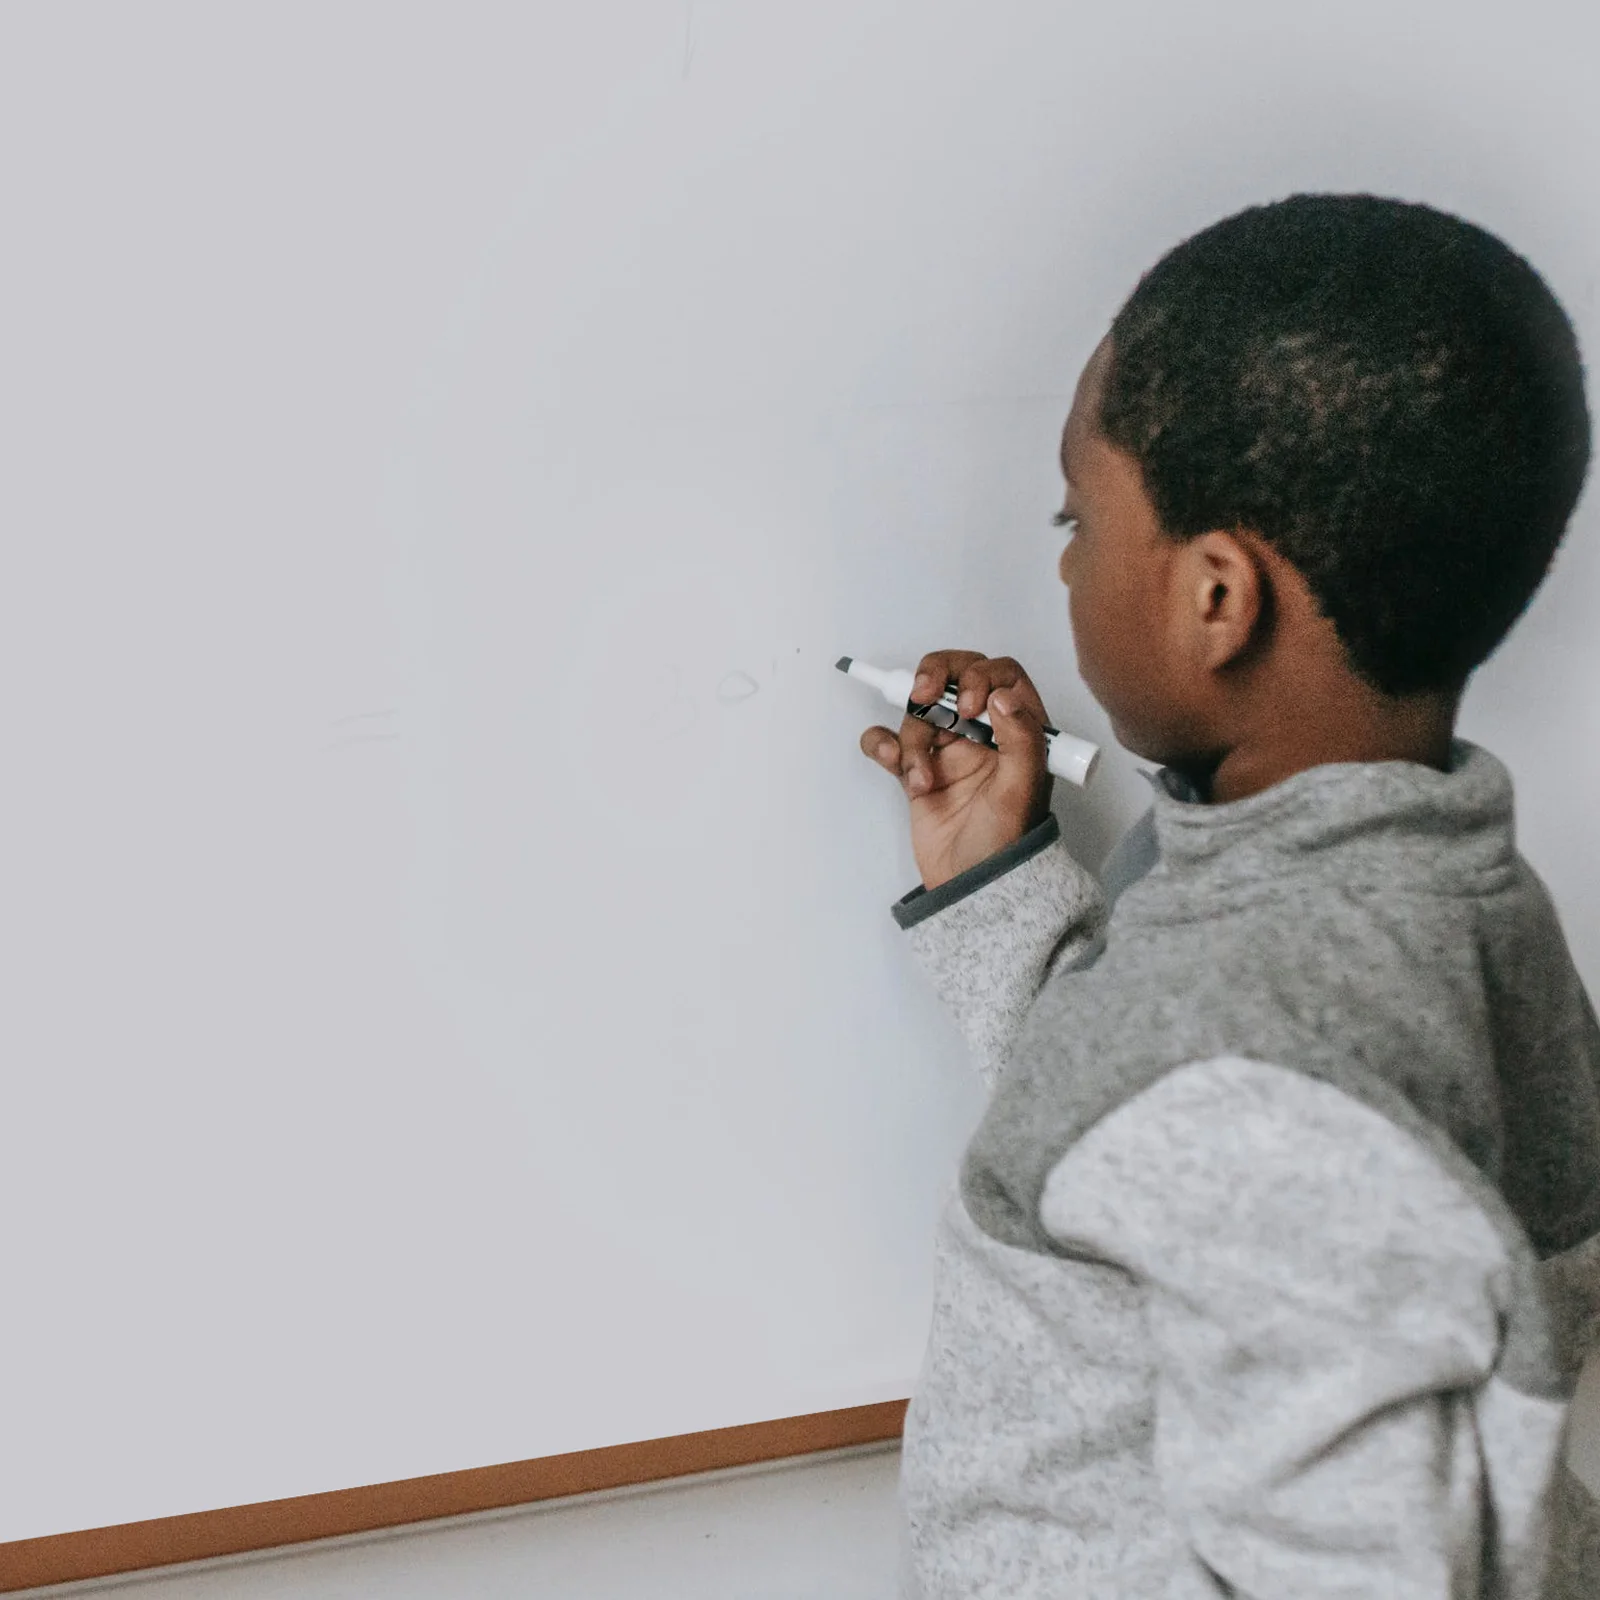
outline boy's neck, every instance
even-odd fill
[[[1263,729],[1261,737],[1242,737],[1217,755],[1196,762],[1176,761],[1171,764],[1193,785],[1207,804],[1224,804],[1262,792],[1301,771],[1325,764],[1353,762],[1410,761],[1448,773],[1460,694],[1389,701],[1361,719],[1334,724],[1308,715],[1297,725]]]

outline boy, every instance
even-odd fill
[[[1017,661],[952,650],[923,657],[919,700],[957,678],[961,715],[988,708],[997,751],[907,719],[860,741],[906,787],[921,883],[893,911],[969,1040],[992,1095],[939,1228],[934,1321],[903,1445],[904,1596],[1446,1600],[1600,1596],[1600,1511],[1562,1462],[1569,1402],[1600,1306],[1600,1029],[1543,884],[1516,851],[1508,770],[1452,729],[1467,677],[1502,640],[1544,577],[1582,487],[1591,449],[1582,367],[1571,325],[1533,268],[1486,232],[1430,208],[1363,195],[1299,195],[1228,218],[1175,248],[1140,281],[1081,376],[1063,437],[1067,583],[1079,670],[1125,748],[1158,763],[1153,807],[1111,854],[1099,883],[1065,854],[1051,810],[1039,694]]]

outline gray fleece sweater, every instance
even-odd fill
[[[901,1474],[904,1600],[1186,1600],[1229,1595],[1264,1600],[1600,1600],[1600,1510],[1563,1463],[1569,1402],[1600,1313],[1600,1033],[1545,886],[1515,848],[1511,777],[1488,751],[1457,738],[1448,774],[1406,761],[1319,765],[1239,802],[1205,805],[1172,769],[1153,775],[1154,806],[1116,848],[1099,882],[1066,854],[1055,820],[935,891],[913,890],[892,911],[970,1045],[991,1096],[940,1221],[931,1334],[906,1426]]]

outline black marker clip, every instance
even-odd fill
[[[952,682],[943,701],[935,703],[907,702],[907,712],[939,729],[955,732],[962,737],[995,748],[996,742],[992,729],[986,723],[959,717],[953,705],[957,686]]]

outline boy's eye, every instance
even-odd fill
[[[1052,518],[1052,524],[1058,528],[1078,524],[1079,518],[1075,515],[1057,513]]]

